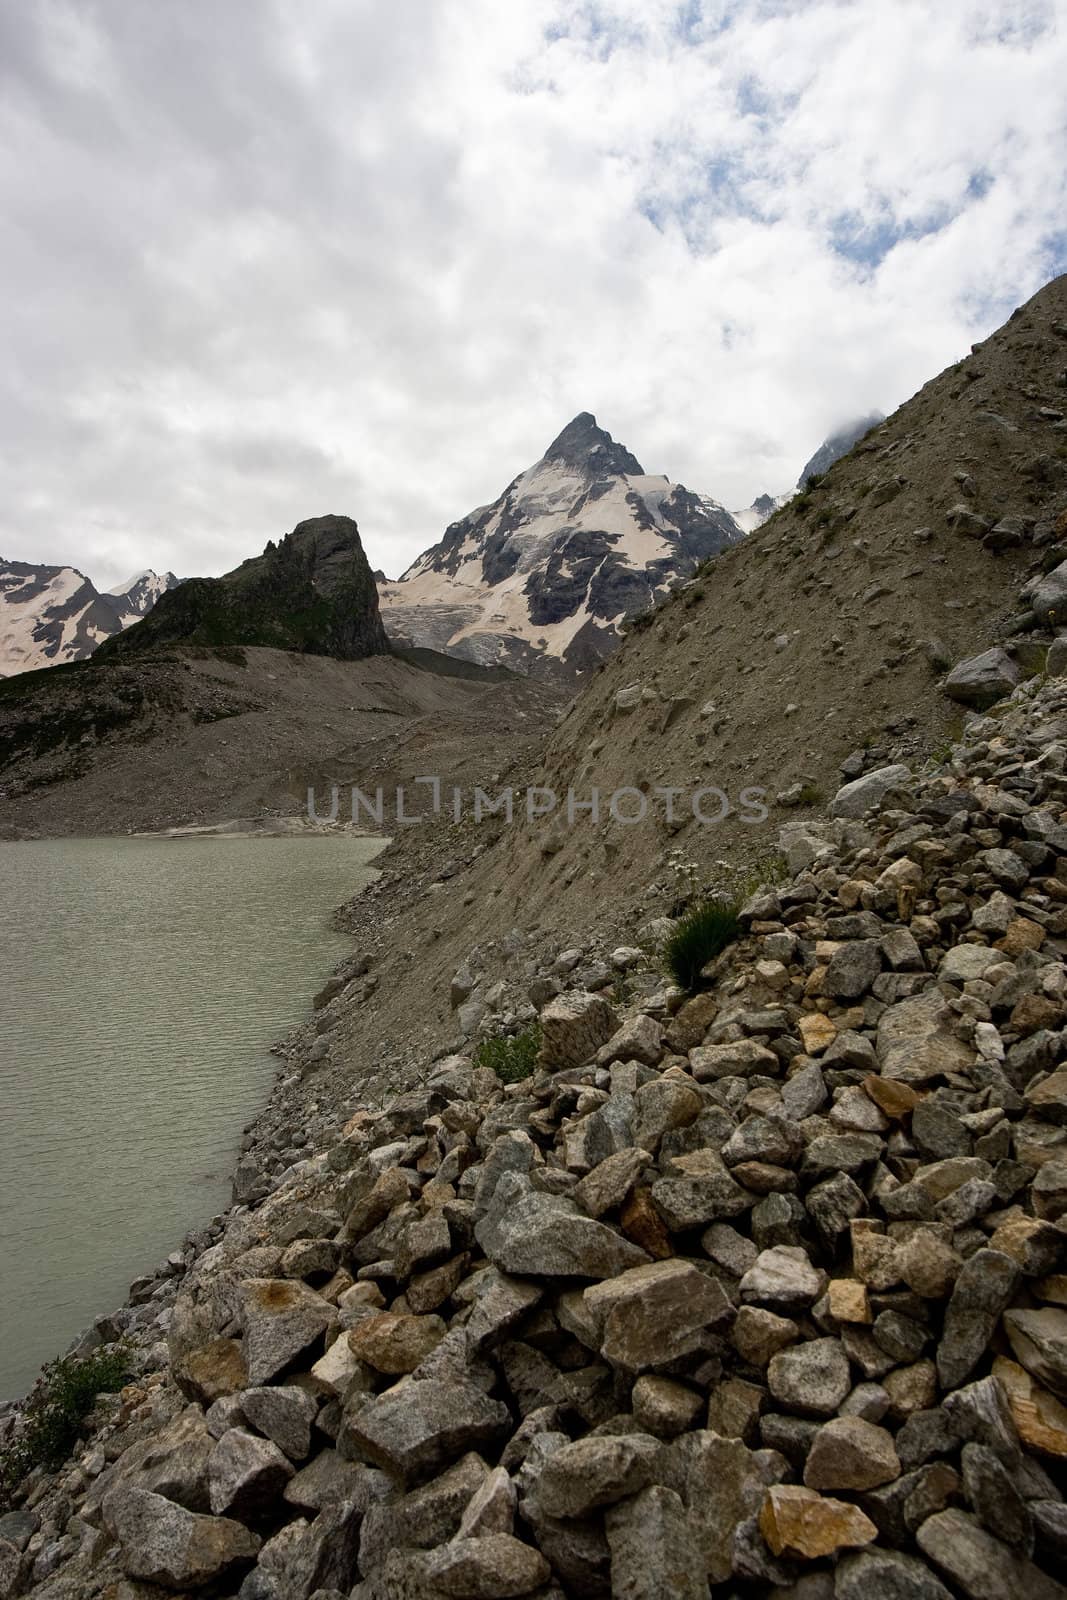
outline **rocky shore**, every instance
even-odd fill
[[[85,1441],[57,1474],[33,1473],[0,1526],[0,1598],[147,1600],[173,1593],[258,1600],[453,1600],[786,1596],[799,1600],[1054,1600],[1067,1590],[1067,1097],[1067,682],[1035,679],[969,725],[944,762],[864,773],[837,793],[827,819],[782,830],[788,874],[744,905],[741,938],[713,962],[691,998],[667,983],[650,948],[655,926],[552,950],[522,932],[470,955],[453,976],[453,1032],[421,1061],[383,1063],[377,1078],[355,1085],[321,1042],[376,976],[371,957],[353,957],[321,995],[313,1020],[289,1039],[272,1102],[245,1141],[231,1210],[172,1255],[85,1343],[128,1339],[135,1381],[96,1406]],[[533,1075],[508,1085],[473,1058],[478,1035],[515,1033],[538,1021],[542,1046]]]

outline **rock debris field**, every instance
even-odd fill
[[[1049,678],[1019,686],[935,767],[864,774],[835,797],[829,821],[791,823],[782,837],[790,875],[744,905],[741,938],[712,963],[693,997],[673,989],[640,948],[559,952],[533,984],[543,1038],[534,1074],[510,1086],[463,1054],[428,1060],[420,1085],[350,1118],[331,1142],[256,1189],[149,1278],[95,1338],[125,1332],[136,1377],[95,1408],[86,1437],[58,1473],[33,1472],[0,1522],[0,1597],[145,1599],[170,1593],[264,1600],[708,1599],[883,1600],[1056,1600],[1067,1563],[1067,683]]]

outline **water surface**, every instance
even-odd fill
[[[230,1173],[242,1127],[264,1105],[277,1064],[268,1047],[309,1009],[310,996],[352,942],[330,926],[331,910],[374,876],[368,864],[382,841],[350,837],[246,838],[225,836],[174,840],[111,838],[0,843],[0,1400],[25,1392],[44,1361],[60,1353],[94,1317],[122,1303],[131,1279],[158,1264],[189,1228],[203,1224],[228,1202]]]

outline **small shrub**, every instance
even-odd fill
[[[823,481],[825,477],[825,473],[815,472],[808,475],[805,481],[805,489],[809,491],[817,488]]]
[[[774,851],[757,859],[738,882],[737,891],[738,904],[742,905],[758,892],[787,882],[790,878],[788,865],[784,857],[778,851]]]
[[[12,1494],[25,1477],[38,1466],[52,1471],[67,1458],[78,1437],[82,1423],[100,1394],[118,1392],[130,1378],[128,1350],[121,1346],[110,1350],[96,1352],[84,1358],[70,1356],[54,1361],[44,1368],[25,1405],[15,1436],[0,1453],[0,1509],[10,1502]]]
[[[533,1024],[515,1036],[498,1035],[483,1040],[476,1049],[473,1059],[476,1066],[490,1068],[505,1085],[522,1081],[533,1074],[541,1044],[541,1030],[539,1024]]]
[[[623,619],[622,632],[629,634],[642,632],[651,628],[654,620],[654,610],[648,610],[643,612],[630,615]]]
[[[805,513],[810,507],[812,503],[812,495],[806,491],[795,496],[791,502],[792,509],[801,514]]]
[[[819,527],[825,527],[832,521],[834,513],[833,507],[823,506],[817,513],[814,519],[815,525]]]
[[[823,803],[824,795],[820,787],[810,782],[802,786],[798,798],[798,805],[803,806],[816,806]]]
[[[664,956],[669,972],[680,987],[689,993],[697,987],[703,967],[736,939],[740,928],[738,902],[722,900],[708,900],[696,906],[683,917],[665,945]]]
[[[705,592],[703,585],[699,584],[695,584],[685,591],[685,604],[687,608],[691,608],[697,605],[704,598]]]

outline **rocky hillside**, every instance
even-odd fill
[[[722,506],[662,477],[647,475],[635,457],[598,426],[592,414],[582,413],[565,428],[538,463],[517,477],[492,505],[480,508],[449,527],[440,543],[426,552],[397,582],[379,585],[384,619],[391,638],[525,671],[583,671],[615,650],[624,619],[642,612],[700,564],[737,541],[742,532]]]
[[[995,717],[981,717],[930,772],[867,773],[834,798],[835,819],[810,828],[799,869],[748,901],[737,941],[706,968],[692,997],[670,986],[635,940],[539,948],[527,931],[469,952],[450,994],[460,1012],[481,989],[484,1037],[539,1023],[540,1055],[509,1083],[466,1052],[424,1060],[377,1110],[336,1045],[339,1017],[368,1003],[387,977],[373,955],[347,961],[319,998],[316,1020],[290,1041],[284,1074],[236,1172],[235,1207],[132,1286],[130,1304],[86,1334],[83,1351],[124,1336],[132,1382],[97,1406],[84,1444],[58,1473],[31,1472],[0,1523],[1,1592],[57,1600],[183,1592],[259,1600],[420,1600],[535,1596],[539,1600],[709,1600],[712,1594],[799,1600],[1063,1600],[1067,1547],[1067,967],[1067,686],[1021,685]]]
[[[303,521],[277,544],[271,540],[261,556],[249,559],[223,578],[191,579],[161,598],[148,618],[102,648],[101,660],[127,659],[161,645],[184,643],[211,647],[258,646],[352,659],[387,653],[389,646],[381,623],[374,582],[360,542],[357,523],[344,516],[324,516]]]
[[[803,492],[810,476],[823,474],[873,428],[885,421],[885,414],[879,411],[870,413],[838,430],[823,441],[801,470],[795,489],[776,496],[766,493],[757,496],[752,505],[733,514],[736,522],[747,533],[754,531],[779,509],[787,504],[794,494]]]
[[[934,755],[958,734],[964,717],[1045,667],[1067,617],[1067,280],[1049,284],[995,334],[930,383],[830,469],[816,488],[796,498],[641,622],[574,703],[551,738],[534,782],[555,794],[557,805],[528,823],[524,814],[480,860],[473,888],[496,931],[508,905],[493,893],[502,881],[533,917],[581,928],[591,895],[628,906],[654,880],[667,900],[694,884],[723,885],[729,870],[767,854],[783,819],[817,813],[842,780],[876,766]],[[611,796],[632,788],[644,795],[645,817],[622,826],[610,814]],[[764,790],[769,819],[754,824],[740,796],[748,788]],[[601,796],[597,821],[586,808],[567,816],[566,792],[587,803],[595,787]],[[619,810],[637,817],[642,802],[624,797]],[[698,803],[706,824],[693,813],[693,794],[713,789]]]
[[[845,455],[868,433],[886,420],[883,412],[875,411],[853,421],[830,435],[814,453],[802,469],[797,480],[797,491],[803,491],[812,476],[825,474],[835,463]]]
[[[161,576],[149,571],[137,575],[126,584],[106,593],[99,593],[89,579],[72,567],[34,565],[0,559],[0,677],[85,659],[104,641],[143,618],[162,594],[176,587],[180,581],[170,572]]]

